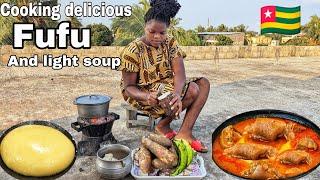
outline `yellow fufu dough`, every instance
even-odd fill
[[[53,128],[47,126],[37,125],[25,125],[17,128],[9,132],[2,140],[0,148],[1,156],[4,162],[9,168],[18,173],[28,176],[48,176],[56,174],[62,171],[68,167],[72,162],[74,158],[75,154],[75,149],[73,143],[64,134],[57,130]]]

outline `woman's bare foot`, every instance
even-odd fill
[[[183,139],[189,142],[190,143],[194,140],[196,139],[191,135],[183,134],[179,132],[175,137],[175,139]]]
[[[175,137],[175,139],[183,139],[187,141],[195,151],[199,152],[204,153],[208,152],[208,148],[200,141],[195,138],[195,137],[191,135],[193,134],[187,134],[181,133],[179,132]]]
[[[156,124],[155,130],[156,132],[164,135],[173,131],[170,127],[170,125],[162,126],[158,124],[157,126]]]
[[[173,117],[168,116],[166,117],[165,117],[161,120],[160,121],[156,126],[155,128],[155,132],[158,134],[161,134],[165,136],[170,139],[172,139],[177,133],[173,130],[170,128],[170,123],[172,122],[173,118]]]

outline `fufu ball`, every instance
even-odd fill
[[[4,163],[12,170],[20,174],[27,176],[32,176],[36,177],[47,176],[55,175],[69,167],[73,160],[75,156],[75,148],[71,140],[61,132],[58,130],[47,126],[39,125],[23,125],[12,130],[4,137],[1,143],[0,148],[0,152]]]

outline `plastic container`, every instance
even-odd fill
[[[132,152],[131,157],[132,155],[132,162],[131,174],[135,179],[140,180],[151,180],[155,179],[160,180],[173,179],[177,179],[181,180],[182,179],[195,180],[199,180],[205,177],[207,173],[205,168],[204,165],[204,161],[202,157],[198,155],[196,157],[196,161],[198,161],[200,166],[200,174],[202,175],[196,176],[141,176],[136,174],[135,172],[139,167],[136,166],[134,162],[134,155],[138,150],[139,149],[134,149]]]

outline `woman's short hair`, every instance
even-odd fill
[[[169,27],[171,18],[175,17],[175,16],[178,12],[181,6],[177,1],[178,0],[150,0],[150,5],[151,7],[147,12],[144,17],[145,23],[149,22],[151,20],[155,20],[166,23],[167,27],[168,25]]]

